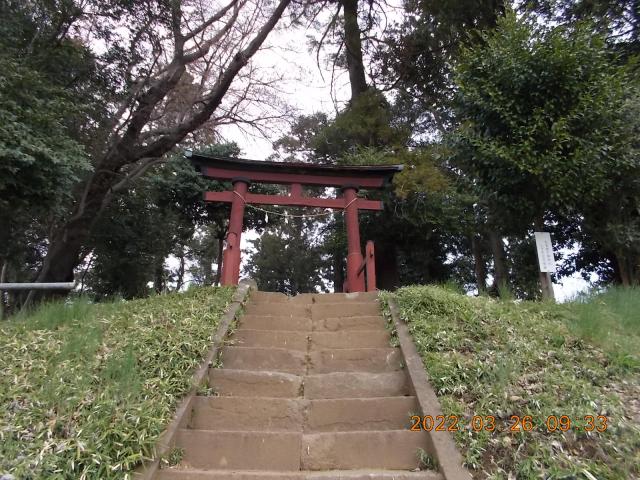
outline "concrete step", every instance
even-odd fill
[[[339,332],[322,331],[310,332],[291,330],[265,330],[245,328],[239,328],[234,333],[232,338],[228,341],[226,345],[237,346],[275,348],[286,348],[294,350],[306,351],[310,346],[310,350],[333,349],[368,348],[384,348],[389,347],[391,337],[388,331],[382,329],[372,330],[358,330]]]
[[[188,428],[202,430],[249,431],[300,431],[303,420],[303,404],[302,400],[278,398],[250,397],[214,397],[196,396],[194,400],[192,413]]]
[[[384,469],[413,470],[420,466],[418,454],[419,448],[427,451],[428,445],[427,432],[413,432],[406,430],[385,431],[351,432],[340,432],[309,434],[303,434],[301,466],[302,470],[333,470],[365,468],[372,469]]]
[[[351,348],[382,348],[389,347],[391,338],[389,332],[380,329],[374,330],[362,330],[334,332],[320,331],[310,332],[310,350]]]
[[[358,398],[404,396],[411,394],[408,380],[404,371],[378,373],[344,372],[310,375],[304,377],[304,397],[310,399]]]
[[[299,294],[289,299],[295,303],[308,304],[340,303],[359,302],[372,302],[377,300],[378,296],[377,292],[355,292],[353,293],[339,293],[327,294],[307,293]]]
[[[281,348],[269,348],[225,346],[222,350],[222,360],[224,368],[259,371],[270,371],[291,373],[300,375],[305,374],[307,369],[305,352]]]
[[[211,470],[199,470],[191,468],[171,467],[173,468],[161,469],[155,479],[160,480],[264,480],[305,480],[305,475],[301,472],[277,472],[249,470],[239,471]]]
[[[255,314],[251,315],[243,315],[240,319],[239,324],[239,328],[262,330],[302,331],[307,332],[311,331],[312,327],[312,323],[310,318],[306,317],[277,316],[271,315],[260,315]]]
[[[301,434],[292,432],[218,431],[181,429],[176,433],[176,447],[184,449],[181,465],[201,469],[293,471],[300,469],[300,462]]]
[[[303,351],[307,351],[309,344],[309,333],[298,331],[268,330],[261,330],[240,328],[234,332],[232,339],[230,344],[234,346],[271,348],[282,348]]]
[[[196,396],[194,402],[188,428],[199,430],[243,431],[303,431],[311,433],[341,431],[396,430],[410,427],[410,415],[419,411],[414,397],[394,397],[309,400],[263,397]]]
[[[323,294],[315,294],[313,303],[319,304],[322,303],[331,303],[354,302],[367,302],[376,301],[378,298],[378,291],[372,292],[363,292],[345,293]]]
[[[442,474],[432,471],[427,471],[377,470],[339,470],[319,472],[305,472],[301,471],[295,472],[241,471],[209,470],[199,470],[187,468],[170,468],[160,470],[156,478],[160,480],[274,480],[278,479],[289,480],[443,480]]]
[[[386,331],[384,318],[382,316],[362,315],[364,316],[340,317],[335,317],[316,319],[312,321],[312,327],[313,331],[343,332],[350,331],[371,330]]]
[[[274,292],[252,291],[249,297],[248,303],[288,303],[292,298],[283,293],[278,292]]]
[[[333,303],[362,303],[375,302],[378,298],[377,292],[364,292],[324,294],[310,293],[304,293],[291,297],[282,293],[254,291],[249,298],[249,303],[261,304],[268,303],[284,303],[302,305]]]
[[[379,470],[366,469],[368,470],[339,470],[319,472],[305,472],[304,476],[304,480],[444,480],[442,475],[437,472],[429,471]]]
[[[211,369],[209,373],[209,384],[217,395],[239,397],[256,397],[293,398],[301,396],[302,391],[302,377],[297,375],[283,372],[238,370],[228,368]]]
[[[417,414],[419,410],[416,398],[412,396],[392,397],[345,399],[321,399],[308,401],[305,411],[304,432],[309,433],[339,431],[348,432],[377,430],[396,430],[409,428],[411,424],[410,418],[412,414]]]
[[[293,316],[298,317],[310,317],[310,307],[304,305],[287,302],[277,302],[273,303],[267,302],[256,303],[252,302],[248,302],[245,306],[245,315],[252,315],[256,314],[261,315],[267,315],[291,317]]]
[[[336,349],[315,351],[310,353],[310,357],[309,374],[313,374],[339,372],[369,372],[373,373],[398,371],[402,368],[402,356],[400,350],[396,348],[386,347],[388,348],[370,348]]]
[[[380,304],[376,301],[369,301],[365,302],[351,302],[329,303],[322,303],[314,304],[310,307],[311,311],[311,317],[313,320],[336,317],[346,318],[345,317],[369,315],[380,315],[381,311]]]

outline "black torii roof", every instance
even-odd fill
[[[344,166],[295,162],[283,162],[252,160],[247,159],[200,154],[187,151],[186,155],[200,171],[206,174],[208,169],[223,170],[228,170],[238,174],[246,173],[248,178],[255,174],[267,174],[269,178],[281,175],[298,175],[320,178],[324,177],[334,179],[340,177],[347,179],[366,179],[370,181],[380,179],[379,188],[390,183],[395,174],[403,170],[404,165],[362,165]],[[327,183],[339,185],[335,181]]]

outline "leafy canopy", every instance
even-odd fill
[[[566,212],[576,211],[581,204],[598,199],[615,185],[617,173],[631,167],[634,161],[627,153],[629,131],[620,112],[625,100],[628,77],[625,69],[616,64],[602,37],[593,35],[587,24],[573,29],[562,27],[547,29],[519,19],[510,12],[499,22],[496,30],[485,34],[483,46],[464,49],[456,74],[458,90],[455,108],[463,123],[451,138],[458,150],[457,159],[467,174],[473,177],[484,194],[517,215],[524,213],[528,220],[549,208]]]

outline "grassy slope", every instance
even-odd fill
[[[457,443],[462,447],[467,465],[477,478],[531,479],[536,478],[627,479],[640,477],[640,423],[638,403],[640,396],[640,291],[612,292],[580,304],[560,305],[504,302],[483,298],[472,298],[438,287],[406,287],[394,294],[425,363],[431,381],[446,413],[460,416],[460,430],[455,435]],[[573,419],[572,427],[566,432],[549,433],[543,421],[552,415],[566,415]],[[609,422],[605,432],[584,432],[584,415],[607,415]],[[496,416],[496,430],[475,432],[469,426],[474,415]],[[532,415],[534,427],[532,431],[510,432],[511,415]]]
[[[169,421],[177,402],[189,389],[191,375],[209,347],[211,336],[222,313],[231,300],[232,289],[201,288],[181,294],[164,295],[137,301],[92,305],[79,301],[69,305],[53,304],[45,306],[30,316],[0,323],[0,473],[11,472],[19,479],[42,478],[126,478],[128,471],[151,453],[156,440]]]

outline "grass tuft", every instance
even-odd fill
[[[419,470],[438,470],[438,463],[436,459],[430,455],[423,449],[419,448],[416,453],[419,463]]]
[[[563,312],[572,333],[588,342],[601,348],[615,365],[629,372],[640,371],[640,288],[630,288],[612,287],[603,292],[578,295],[573,301],[559,307]]]
[[[19,479],[68,479],[87,478],[114,479],[131,478],[131,471],[145,459],[152,457],[157,438],[170,421],[177,403],[190,389],[191,377],[210,345],[213,333],[223,312],[230,302],[233,290],[228,288],[199,288],[180,294],[163,295],[141,300],[91,305],[85,298],[67,303],[52,303],[0,324],[0,438],[0,473],[9,472]]]
[[[459,430],[455,435],[456,441],[462,448],[466,464],[477,478],[509,479],[568,478],[628,479],[640,477],[640,375],[638,368],[638,317],[640,297],[638,290],[613,290],[564,305],[467,297],[439,287],[414,286],[402,288],[393,294],[383,293],[383,300],[394,297],[409,328],[445,414],[460,416]],[[609,420],[604,432],[586,431],[585,415],[604,416]],[[544,423],[551,416],[560,417],[565,415],[572,419],[571,429],[550,431]],[[475,431],[470,425],[474,416],[495,416],[496,429]],[[521,419],[528,415],[532,420],[532,429],[511,431],[515,415]]]

